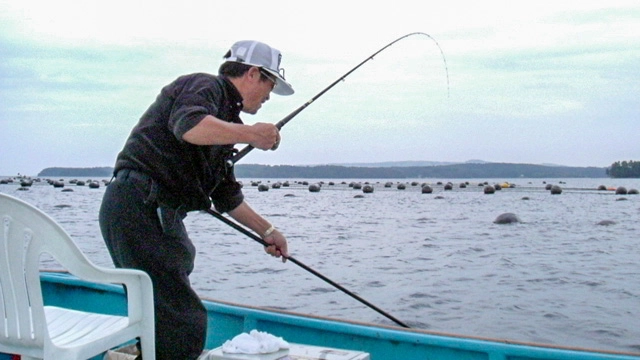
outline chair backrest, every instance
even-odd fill
[[[39,270],[40,258],[43,253],[48,253],[72,274],[96,269],[75,244],[68,234],[50,217],[35,207],[19,199],[0,193],[0,219],[2,223],[2,232],[0,240],[0,337],[3,343],[24,348],[43,348],[49,337],[45,319]]]

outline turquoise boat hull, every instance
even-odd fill
[[[537,359],[578,360],[614,359],[623,360],[640,359],[640,354],[608,352],[507,341],[437,333],[421,330],[346,321],[306,315],[271,309],[245,306],[204,299],[203,301],[208,312],[208,333],[206,345],[208,349],[213,349],[240,333],[257,329],[283,338],[290,343],[295,343],[368,352],[372,360],[417,359],[444,360],[532,360]],[[42,272],[41,277],[45,304],[109,314],[126,314],[126,305],[123,291],[120,286],[90,283],[78,279],[62,272]]]

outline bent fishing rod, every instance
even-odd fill
[[[442,56],[446,73],[447,87],[447,96],[449,96],[449,80],[448,69],[445,56],[443,50],[435,39],[427,33],[419,32],[413,32],[400,37],[386,45],[368,57],[356,66],[343,75],[298,108],[274,125],[279,130],[301,112],[311,104],[340,82],[367,62],[371,60],[380,53],[394,44],[405,38],[415,35],[423,35],[428,37],[435,42]],[[230,159],[226,163],[227,167],[233,167],[235,163],[236,163],[254,149],[252,145],[247,145]]]
[[[316,276],[355,299],[372,309],[401,326],[406,328],[410,328],[409,326],[374,305],[325,276],[291,256],[287,256],[286,259],[294,263],[305,270]],[[221,214],[211,209],[206,209],[205,211],[230,226],[266,247],[271,246],[262,239],[248,230],[231,220],[230,220]]]

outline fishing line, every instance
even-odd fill
[[[391,320],[402,327],[409,328],[409,326],[357,295],[320,273],[291,256],[285,258],[290,261],[338,289],[372,309]],[[211,209],[204,210],[205,211],[230,226],[264,246],[269,246],[269,244],[248,230],[234,222],[228,219],[221,214]]]
[[[371,55],[321,91],[308,101],[281,120],[277,123],[275,125],[279,130],[308,106],[332,88],[338,83],[343,80],[348,76],[367,62],[374,59],[374,57],[383,51],[401,40],[414,35],[421,35],[426,36],[432,40],[438,48],[442,56],[446,75],[447,87],[447,97],[449,97],[449,78],[447,62],[443,51],[438,42],[429,34],[421,32],[413,32],[400,37],[386,45]],[[233,167],[235,163],[236,163],[254,149],[252,145],[247,145],[230,159],[226,161],[227,167]]]

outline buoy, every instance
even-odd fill
[[[620,195],[626,195],[628,191],[627,190],[624,186],[621,186],[616,189],[615,194]]]
[[[606,226],[615,225],[616,223],[616,222],[612,220],[603,220],[599,222],[596,224],[602,226]]]
[[[558,195],[562,193],[562,189],[561,187],[557,185],[553,185],[550,190],[550,193],[553,195]]]
[[[311,192],[319,192],[321,190],[321,186],[318,184],[311,184],[310,186],[309,184],[308,190]]]
[[[504,213],[500,215],[493,221],[493,222],[497,224],[508,224],[521,222],[517,215],[513,213]]]

